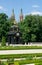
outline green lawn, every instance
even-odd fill
[[[0,46],[0,50],[21,50],[32,49],[42,49],[42,46],[13,46],[15,47],[11,46]]]
[[[42,65],[42,59],[37,60],[39,59],[35,60],[37,59],[33,60],[22,60],[14,61],[13,64],[15,65],[19,65],[30,64],[41,65]],[[4,61],[4,63],[3,61],[1,65],[8,65],[9,62],[10,64],[10,62]],[[12,63],[13,62],[11,62],[11,63]]]
[[[42,53],[38,53],[34,54],[14,54],[4,55],[0,55],[0,58],[2,59],[6,58],[4,59],[9,58],[31,58],[36,56],[37,57],[42,57]]]
[[[0,55],[0,59],[6,59],[7,57],[7,59],[20,58],[27,58],[24,60],[14,60],[14,65],[20,65],[29,64],[33,64],[34,63],[36,65],[42,65],[42,59],[34,59],[32,58],[36,56],[37,57],[42,57],[42,54],[18,54],[12,55],[14,54],[10,55]],[[8,65],[8,62],[4,63],[6,62],[3,63],[6,65]],[[28,58],[29,58],[29,59],[28,60]]]
[[[30,63],[34,63],[36,65],[42,65],[42,59],[37,59],[39,60],[35,59],[32,58],[36,56],[37,57],[42,57],[42,53],[38,53],[40,54],[37,53],[35,54],[14,54],[4,55],[0,55],[0,59],[4,59],[15,58],[26,58],[26,60],[16,61],[14,61],[14,65],[22,65]],[[20,50],[33,49],[42,49],[42,46],[0,46],[0,50]],[[8,63],[5,63],[5,65],[8,65]]]
[[[42,59],[38,60],[27,60],[15,61],[15,65],[17,64],[18,65],[30,64],[41,65],[42,63]]]

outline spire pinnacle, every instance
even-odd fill
[[[21,7],[20,16],[20,21],[23,21],[23,12]]]
[[[15,16],[14,11],[14,9],[12,9],[11,20],[11,21],[13,25],[16,24]]]
[[[15,17],[14,10],[13,8],[11,17],[14,21],[15,19]]]
[[[21,14],[22,12],[22,7],[21,9]]]

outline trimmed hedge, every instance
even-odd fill
[[[30,64],[41,65],[42,65],[42,59],[38,59],[40,60],[22,60],[14,61],[13,65],[14,64],[15,65],[19,65]],[[5,61],[1,63],[4,65],[8,65],[8,62]]]
[[[0,55],[0,58],[4,59],[9,58],[26,58],[31,57],[31,58],[36,56],[37,57],[42,57],[42,53],[38,53],[34,54],[14,54],[4,55]]]
[[[36,63],[41,64],[42,64],[42,59],[38,60],[24,60],[14,61],[19,63],[19,65],[25,64],[29,64],[33,63],[36,64],[34,63],[38,64]]]
[[[35,65],[42,65],[42,61],[41,63],[35,63]]]
[[[11,46],[0,46],[0,50],[21,50],[32,49],[42,49],[42,46],[13,46],[15,47]]]

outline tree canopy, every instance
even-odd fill
[[[4,13],[0,13],[0,42],[1,40],[3,35],[5,38],[9,29],[9,27],[8,16]]]
[[[26,15],[23,21],[24,22],[20,22],[18,23],[21,33],[22,31],[22,38],[24,42],[42,42],[42,16],[36,15]],[[4,13],[0,13],[0,41],[4,35],[4,37],[7,37],[7,34],[11,25],[13,24],[10,22],[14,20],[10,19],[12,20],[8,19],[8,16]]]
[[[25,16],[25,17],[24,21],[19,23],[19,26],[22,33],[22,37],[25,42],[41,42],[42,40],[42,16],[36,15],[29,15]]]

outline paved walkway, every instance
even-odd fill
[[[26,44],[26,42],[24,45],[22,44],[10,44],[10,46],[37,46],[42,46],[42,43],[30,43]]]
[[[23,64],[26,65],[36,65],[34,64]]]
[[[0,50],[0,55],[9,54],[25,54],[36,53],[42,53],[42,49],[30,49],[26,50]]]

